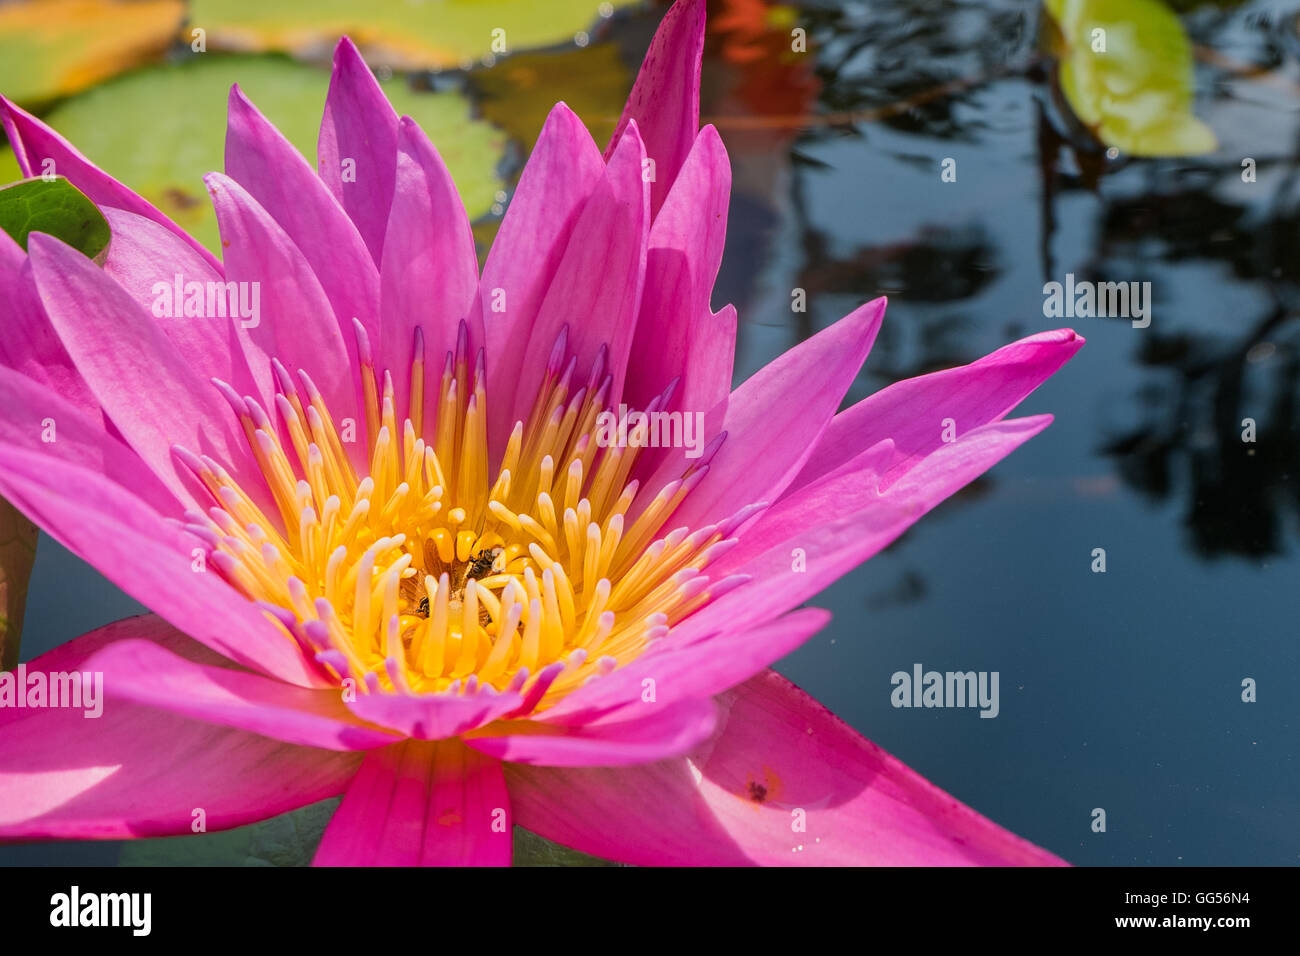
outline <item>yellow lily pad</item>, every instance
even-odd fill
[[[632,75],[613,44],[600,44],[585,48],[549,53],[526,53],[511,57],[490,70],[475,74],[472,80],[483,116],[506,131],[530,153],[550,111],[558,100],[565,102],[586,124],[597,144],[602,147],[613,134],[632,84]]]
[[[640,0],[425,0],[415,3],[405,0],[316,0],[309,4],[284,0],[192,0],[188,30],[203,28],[209,49],[287,52],[310,60],[326,57],[339,36],[349,34],[369,63],[400,70],[467,68],[484,57],[573,42],[576,35],[588,30],[598,19]]]
[[[59,105],[44,119],[105,170],[133,188],[215,252],[220,249],[216,220],[202,181],[204,173],[223,169],[227,92],[235,82],[314,166],[318,129],[329,78],[324,71],[277,57],[225,57],[208,54],[174,65],[149,68],[119,78]],[[496,171],[505,148],[505,136],[485,122],[471,119],[469,102],[457,92],[416,93],[396,78],[382,85],[398,113],[411,116],[433,140],[452,174],[471,219],[487,214],[502,183]],[[17,166],[10,148],[0,153],[0,183],[19,177]]]
[[[181,0],[143,0],[139,2],[116,2],[112,0],[30,0],[0,5],[0,94],[25,105],[38,104],[81,91],[164,51],[176,35],[185,11]]]
[[[1192,46],[1176,14],[1158,0],[1044,0],[1045,7],[1058,28],[1063,47],[1059,54],[1061,90],[1076,116],[1101,142],[1135,156],[1179,156],[1205,154],[1218,148],[1213,131],[1193,114],[1194,85]]]

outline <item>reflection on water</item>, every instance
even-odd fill
[[[1071,272],[1083,280],[1152,282],[1155,304],[1149,329],[1116,319],[1075,319],[1090,344],[1021,411],[1055,413],[1055,425],[815,602],[835,611],[835,622],[780,668],[860,730],[966,802],[1077,863],[1296,864],[1300,834],[1294,589],[1300,567],[1300,320],[1300,50],[1294,12],[1277,3],[1176,4],[1196,55],[1196,114],[1216,132],[1217,152],[1174,160],[1110,156],[1066,114],[1042,45],[1041,12],[1027,2],[888,0],[775,7],[753,0],[713,2],[702,114],[721,129],[735,169],[729,240],[714,304],[736,302],[742,318],[738,378],[878,293],[891,296],[885,327],[850,400],[902,378],[974,359],[1011,339],[1066,323],[1043,317],[1043,284]],[[33,584],[24,659],[120,612],[121,600],[96,591],[96,578],[44,539]],[[890,674],[918,662],[937,669],[999,670],[1004,697],[998,720],[889,707]],[[659,12],[641,9],[615,18],[586,49],[561,53],[589,86],[590,110],[617,112]],[[548,81],[543,56],[471,84],[490,115],[506,116],[512,96],[531,101]],[[111,847],[0,849],[0,861],[112,859]],[[792,27],[807,29],[809,54],[788,51]],[[1239,701],[1244,677],[1259,681],[1259,703]],[[1107,809],[1109,833],[1090,832],[1092,808]],[[1107,549],[1107,574],[1089,571],[1095,547]],[[957,182],[940,182],[942,159],[956,159]],[[808,311],[791,311],[792,289],[806,290]],[[1254,443],[1241,441],[1246,418],[1257,423]],[[1255,181],[1242,181],[1243,158],[1254,159]]]

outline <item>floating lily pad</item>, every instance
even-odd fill
[[[33,231],[50,234],[94,259],[100,259],[106,253],[111,234],[108,223],[93,202],[61,176],[47,180],[37,176],[0,188],[0,228],[26,249],[29,234]]]
[[[333,798],[254,824],[217,832],[130,841],[122,847],[117,861],[120,866],[308,866],[328,824],[342,798]]]
[[[599,44],[582,49],[512,56],[492,69],[474,74],[471,79],[474,89],[480,93],[480,108],[484,116],[523,144],[527,153],[531,151],[550,111],[558,100],[565,102],[586,124],[597,144],[603,147],[613,134],[632,84],[632,76],[614,44]]]
[[[115,2],[111,0],[31,0],[0,5],[0,93],[22,104],[37,104],[80,91],[164,51],[179,30],[184,11],[182,0],[144,0],[140,2]]]
[[[63,103],[44,118],[109,173],[134,188],[212,250],[219,250],[218,228],[201,176],[223,168],[227,92],[235,82],[315,166],[315,146],[329,78],[323,71],[276,57],[228,57],[206,54],[175,65],[148,68],[117,79]],[[487,213],[501,184],[497,171],[506,137],[486,123],[471,119],[469,102],[457,92],[416,93],[398,78],[383,85],[396,110],[415,119],[435,143],[454,178],[471,219]],[[8,148],[0,158],[0,182],[15,175],[16,164]]]
[[[467,67],[487,55],[501,52],[501,41],[507,53],[569,42],[615,8],[629,6],[640,0],[474,0],[425,0],[416,4],[406,0],[317,0],[309,4],[288,0],[192,0],[189,26],[205,29],[209,49],[245,51],[280,51],[311,59],[326,57],[340,35],[349,34],[371,65],[410,70]]]
[[[1063,49],[1059,51],[1061,90],[1077,118],[1103,143],[1135,156],[1176,156],[1204,154],[1218,148],[1212,130],[1193,115],[1194,85],[1192,47],[1177,16],[1159,0],[1043,0],[1057,28]]]
[[[254,824],[218,832],[130,841],[121,848],[118,861],[120,866],[309,866],[327,826],[340,802],[340,798],[333,798]],[[617,865],[558,845],[517,826],[514,830],[514,866],[606,866]]]

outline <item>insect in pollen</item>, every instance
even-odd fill
[[[503,548],[495,547],[488,549],[483,549],[472,556],[470,561],[462,567],[452,580],[452,588],[449,596],[452,603],[457,603],[462,599],[465,587],[470,579],[477,581],[489,575],[493,570],[497,559],[503,552]],[[428,619],[430,612],[430,597],[426,594],[420,598],[415,612],[419,617]],[[482,617],[486,611],[481,611]]]

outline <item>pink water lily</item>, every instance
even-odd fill
[[[0,494],[154,613],[109,624],[29,662],[28,672],[102,671],[109,700],[97,721],[71,709],[0,708],[0,839],[139,838],[239,826],[342,793],[315,860],[319,864],[508,864],[514,823],[589,854],[640,864],[1057,864],[1061,861],[960,804],[858,734],[768,667],[827,623],[826,612],[800,606],[1050,422],[1004,416],[1083,344],[1069,329],[1033,335],[965,366],[900,382],[836,414],[871,347],[886,306],[879,298],[795,347],[731,391],[736,311],[709,307],[724,242],[731,172],[719,135],[697,117],[704,2],[681,0],[664,18],[606,154],[563,103],[550,113],[481,273],[466,215],[438,152],[412,120],[397,117],[350,41],[338,44],[314,170],[235,87],[230,96],[225,173],[206,178],[220,224],[221,260],[35,118],[2,100],[5,129],[28,176],[49,161],[102,208],[114,236],[103,268],[51,237],[33,233],[26,251],[0,235]],[[178,275],[182,284],[249,283],[260,295],[258,318],[167,317],[158,300]],[[610,440],[606,414],[624,406],[703,423],[697,443]]]

